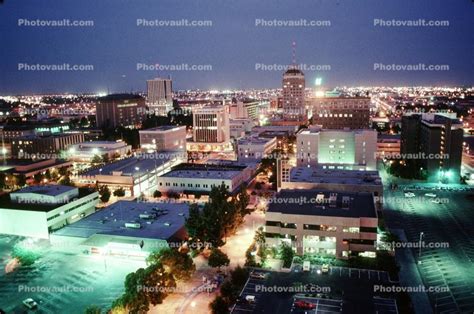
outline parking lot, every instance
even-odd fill
[[[469,312],[474,312],[474,273],[472,269],[474,258],[474,212],[472,211],[474,199],[473,193],[465,188],[449,188],[439,189],[434,185],[422,185],[418,184],[416,188],[412,186],[401,186],[395,191],[386,190],[385,196],[388,201],[385,205],[386,219],[390,227],[404,229],[408,242],[417,243],[420,239],[420,233],[423,232],[422,239],[425,243],[421,250],[417,247],[412,249],[413,254],[418,262],[417,266],[422,277],[425,287],[448,287],[450,291],[437,291],[428,293],[433,309],[438,313]],[[427,193],[436,194],[437,198],[447,200],[441,203],[434,203],[427,197],[423,197]],[[417,197],[407,198],[403,195],[407,191],[412,191]],[[395,200],[405,198],[402,203]],[[427,243],[433,243],[430,247]]]
[[[325,299],[319,298],[302,297],[296,296],[294,302],[292,306],[291,313],[300,314],[320,314],[324,313],[333,314],[337,313],[340,314],[342,311],[342,300]],[[308,309],[299,309],[295,304],[300,300],[310,303],[315,304],[315,308],[310,310]]]
[[[125,275],[143,266],[144,262],[133,261],[81,255],[71,255],[55,252],[48,252],[33,265],[20,267],[12,273],[0,275],[0,308],[9,313],[25,313],[26,308],[21,302],[27,298],[32,298],[38,303],[38,307],[33,313],[63,313],[65,308],[70,313],[83,313],[93,299],[93,304],[99,306],[104,310],[109,308],[114,300],[123,293]],[[6,255],[6,244],[0,254]],[[3,258],[2,269],[7,261]]]
[[[381,313],[397,313],[395,301],[385,294],[383,296],[374,292],[374,285],[397,285],[394,283],[390,283],[387,272],[338,267],[331,267],[327,274],[318,273],[318,267],[313,267],[310,272],[293,271],[289,273],[275,272],[267,272],[266,279],[249,278],[241,293],[240,300],[233,309],[232,313],[317,313],[373,313],[377,310]],[[314,304],[315,308],[303,308],[296,304],[300,300]],[[255,297],[254,303],[245,301],[247,296]]]

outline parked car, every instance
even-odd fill
[[[296,308],[301,309],[309,310],[314,309],[316,308],[316,304],[302,300],[299,300],[295,302],[294,305]]]
[[[22,301],[23,305],[30,309],[33,309],[37,307],[38,305],[36,301],[35,300],[31,298],[28,298]]]
[[[425,196],[433,198],[436,198],[436,194],[430,193],[426,193]]]
[[[330,269],[328,264],[323,264],[321,268],[321,272],[324,274],[329,273],[329,269]]]
[[[249,303],[255,303],[256,301],[255,296],[251,295],[247,295],[245,298],[245,300]]]
[[[250,274],[251,279],[252,278],[259,279],[264,279],[266,278],[266,274],[265,273],[257,272],[252,271]]]

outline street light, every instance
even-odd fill
[[[420,232],[419,245],[419,257],[418,255],[419,259],[421,257],[422,243],[422,239],[424,235],[424,232]]]

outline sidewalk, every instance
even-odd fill
[[[400,286],[412,287],[423,286],[423,282],[416,265],[416,262],[410,249],[408,248],[396,249],[396,258],[400,265],[399,278],[400,276]],[[413,292],[409,294],[412,301],[414,310],[416,314],[427,313],[433,313],[429,299],[426,293],[422,292]],[[401,241],[408,242],[405,233],[402,229],[391,229],[390,231],[399,237]]]

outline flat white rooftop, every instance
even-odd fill
[[[383,185],[377,171],[348,170],[336,169],[324,169],[320,167],[293,167],[290,172],[290,182],[326,183],[339,184],[354,184],[377,185]]]

